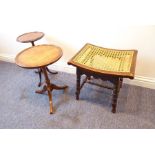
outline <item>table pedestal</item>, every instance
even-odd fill
[[[38,86],[39,88],[42,84],[41,80],[42,82],[42,75],[41,77],[42,69],[39,68],[37,71],[34,72],[39,74],[39,81]],[[58,72],[56,71],[50,71],[47,66],[46,69],[49,73],[54,74],[58,74]]]
[[[42,94],[46,92],[47,91],[48,92],[50,107],[50,114],[54,113],[53,112],[53,108],[52,97],[51,91],[53,91],[53,89],[59,90],[63,90],[67,88],[69,86],[58,86],[54,84],[50,83],[50,81],[48,77],[47,71],[47,67],[42,67],[41,66],[40,71],[41,69],[45,77],[45,85],[44,85],[42,90],[37,90],[36,93]]]
[[[35,46],[35,41],[39,40],[40,39],[44,36],[44,33],[43,32],[39,32],[35,31],[37,32],[31,32],[25,33],[17,37],[17,41],[23,43],[31,43],[32,47]],[[42,70],[40,68],[36,71],[34,72],[39,74],[39,80],[38,87],[40,87],[42,83],[41,84],[42,77],[41,72],[42,74]],[[53,74],[57,74],[59,72],[54,71],[50,71],[47,66],[46,69],[49,73]]]
[[[42,78],[41,73],[42,73],[42,69],[39,68],[38,71],[36,71],[34,72],[39,74],[39,80],[38,87],[40,87],[42,83],[41,84],[42,79],[41,81]],[[54,71],[50,71],[47,66],[46,69],[49,73],[54,74],[58,74],[58,72]],[[34,41],[31,41],[32,46],[36,46],[35,45]]]

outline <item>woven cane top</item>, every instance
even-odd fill
[[[130,73],[131,71],[131,67],[134,59],[135,50],[123,50],[109,49],[101,47],[96,46],[91,44],[86,44],[79,53],[75,55],[72,59],[70,64],[77,65],[79,64],[80,66],[92,69],[104,71],[110,72],[121,73]]]

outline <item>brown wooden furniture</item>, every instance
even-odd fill
[[[116,112],[116,108],[118,96],[121,86],[122,88],[123,78],[126,78],[133,79],[134,77],[136,63],[137,51],[135,50],[127,50],[109,49],[97,46],[90,44],[86,44],[67,64],[72,65],[76,67],[76,73],[77,77],[76,86],[76,99],[79,100],[80,91],[83,86],[87,82],[91,84],[96,84],[91,82],[92,77],[95,78],[99,78],[105,81],[110,81],[113,85],[113,87],[105,86],[101,86],[113,90],[112,105],[112,112],[114,113]],[[84,74],[86,75],[86,79],[81,83],[81,75],[82,75]]]
[[[31,32],[25,33],[17,37],[17,41],[23,43],[31,43],[33,47],[34,46],[35,46],[34,42],[40,39],[44,36],[44,33],[43,32],[39,32],[35,31],[37,32]]]
[[[43,32],[39,32],[35,31],[36,32],[31,32],[25,33],[17,37],[17,41],[23,43],[31,43],[33,47],[34,45],[35,47],[35,43],[34,42],[40,39],[44,36],[44,33]],[[42,70],[39,68],[37,72],[35,72],[39,74],[39,83],[38,85],[40,88],[41,84],[41,74]],[[57,72],[54,72],[50,71],[46,66],[46,70],[50,73],[53,74],[57,74]]]
[[[53,112],[52,98],[51,91],[53,91],[53,89],[57,89],[58,90],[67,88],[67,86],[62,86],[62,87],[52,84],[49,79],[48,76],[46,68],[48,65],[52,64],[60,59],[62,55],[62,51],[61,48],[58,47],[53,45],[37,45],[39,46],[34,46],[26,49],[22,51],[16,56],[15,61],[17,65],[21,67],[30,69],[39,68],[42,70],[45,77],[45,85],[44,85],[42,90],[39,90],[35,92],[41,94],[42,94],[47,91],[48,92],[50,107],[50,114],[54,113]],[[37,56],[36,54],[37,52]]]

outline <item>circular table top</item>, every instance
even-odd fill
[[[54,45],[36,45],[38,46],[33,46],[26,49],[22,51],[16,56],[15,61],[18,66],[25,68],[36,68],[46,66],[52,64],[60,59],[62,55],[62,51],[61,48]]]
[[[44,33],[43,32],[39,32],[35,31],[37,32],[31,32],[25,33],[17,37],[17,40],[18,42],[27,43],[36,41],[40,39],[44,36]]]

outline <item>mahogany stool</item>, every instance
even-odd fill
[[[136,62],[137,52],[139,51],[135,50],[128,50],[110,49],[97,46],[87,43],[67,64],[72,65],[76,67],[76,74],[77,78],[76,83],[76,99],[79,100],[80,91],[86,82],[92,84],[96,84],[91,82],[92,77],[101,79],[104,81],[108,81],[112,83],[114,87],[105,86],[101,86],[112,90],[113,90],[112,101],[112,112],[115,113],[116,111],[117,101],[119,92],[123,82],[123,78],[127,78],[132,79],[134,78]],[[81,77],[83,74],[87,76],[81,84]]]

